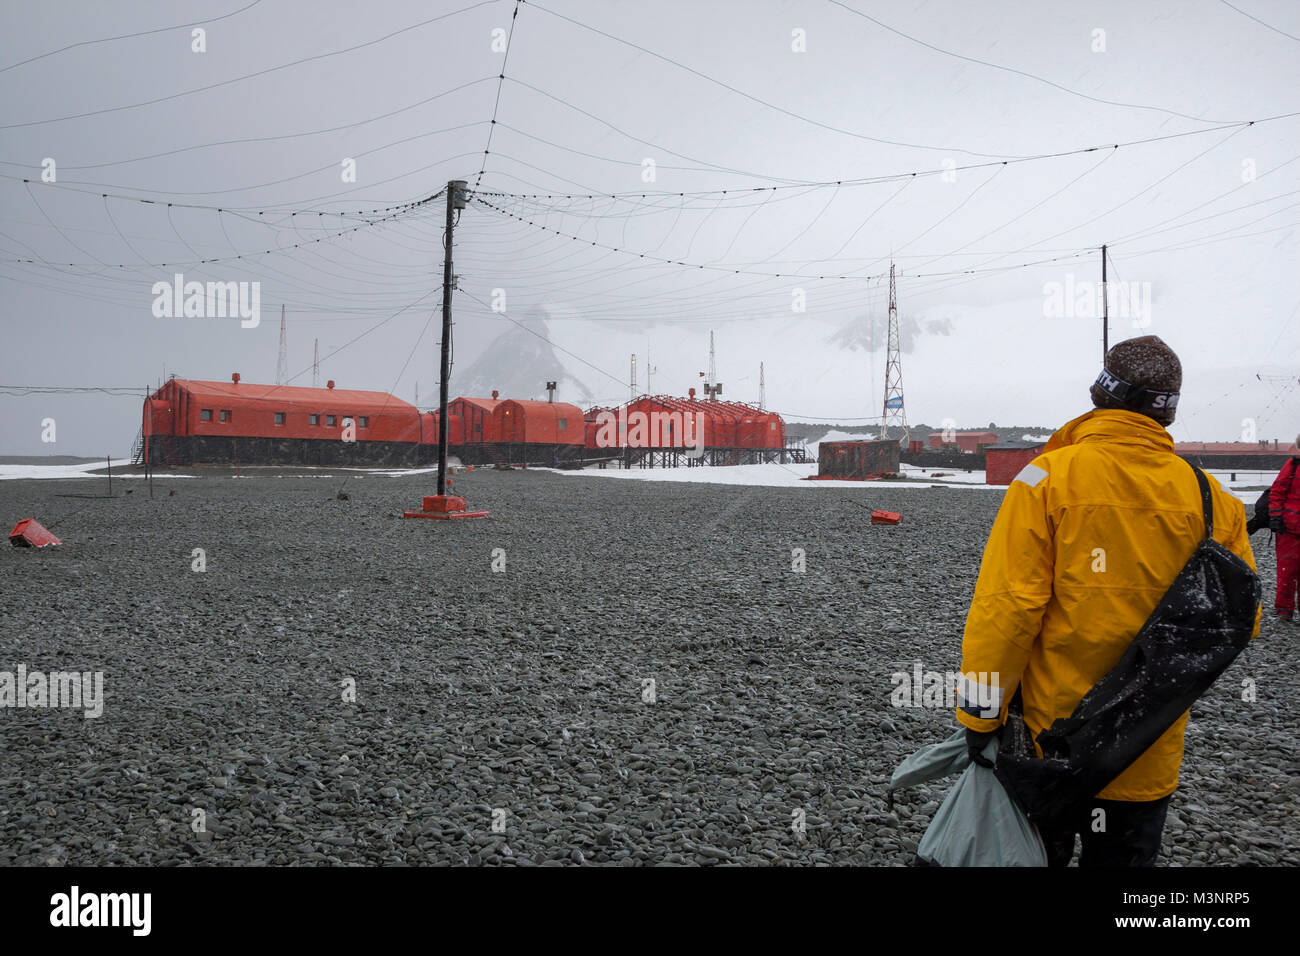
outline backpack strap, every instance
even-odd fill
[[[1203,471],[1195,465],[1191,465],[1196,475],[1201,494],[1203,515],[1206,539],[1212,538],[1214,525],[1213,516],[1213,505],[1211,488]]]

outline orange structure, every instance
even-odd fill
[[[1040,444],[1030,445],[1005,444],[991,446],[985,450],[986,483],[992,485],[1009,485],[1025,466],[1041,454],[1044,446]]]
[[[779,414],[738,402],[696,399],[693,388],[687,398],[664,395],[643,395],[617,408],[592,407],[584,416],[585,445],[590,455],[618,455],[629,465],[730,464],[784,460],[792,456],[785,446],[785,424]]]
[[[499,443],[526,443],[530,444],[583,445],[585,441],[583,412],[572,404],[511,399],[499,402],[493,412],[494,440]]]
[[[449,429],[459,416],[462,421],[463,443],[468,444],[494,443],[496,439],[494,412],[500,402],[495,391],[491,399],[463,397],[458,398],[448,403]],[[449,437],[448,444],[454,446],[459,443]]]
[[[436,441],[436,432],[428,433],[430,416],[422,416],[413,405],[385,392],[335,389],[333,380],[324,388],[243,383],[236,372],[228,382],[172,378],[149,397],[144,408],[142,459],[155,464],[235,461],[298,464],[330,464],[352,462],[385,463],[407,460],[419,447]]]

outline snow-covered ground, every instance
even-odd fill
[[[885,487],[900,488],[927,488],[933,485],[950,485],[954,487],[987,490],[1005,490],[1005,486],[987,485],[985,471],[950,471],[940,468],[926,469],[904,464],[901,471],[907,481],[874,480],[868,481],[803,480],[817,473],[816,464],[759,464],[753,465],[666,469],[600,469],[593,466],[579,470],[529,469],[551,471],[569,477],[599,477],[646,481],[691,482],[750,486],[865,489]],[[1211,471],[1213,475],[1248,506],[1252,506],[1259,494],[1259,487],[1269,485],[1275,475],[1271,472],[1248,471],[1227,472]]]
[[[817,474],[817,464],[764,464],[684,468],[624,469],[590,467],[579,470],[529,469],[551,471],[569,477],[599,477],[646,481],[691,482],[749,486],[864,489],[886,487],[927,487],[931,484],[952,484],[956,487],[988,489],[983,472],[957,473],[951,478],[928,479],[928,473],[905,466],[905,474],[909,481],[874,480],[870,481],[835,480],[805,480]]]
[[[895,488],[926,488],[937,485],[987,490],[1005,490],[1003,486],[988,486],[983,470],[967,472],[902,465],[902,475],[907,481],[874,480],[870,481],[804,480],[817,474],[817,464],[766,464],[684,468],[627,469],[589,467],[579,470],[539,468],[529,470],[551,472],[568,477],[590,477],[648,481],[690,482],[744,486],[865,489],[886,487]],[[104,467],[98,461],[75,464],[40,465],[36,464],[0,465],[0,480],[106,478],[96,472]],[[1209,471],[1250,509],[1263,488],[1272,483],[1275,471]],[[356,477],[415,477],[436,473],[436,466],[405,469],[373,469],[343,468],[331,470],[357,472]],[[241,477],[277,477],[328,478],[332,474],[274,474],[275,468],[257,466],[260,474]],[[198,476],[172,473],[154,473],[157,479],[184,479]],[[144,478],[144,473],[124,470],[113,478]],[[825,440],[840,440],[828,435]],[[460,466],[454,459],[449,464]]]
[[[37,464],[9,465],[0,464],[0,480],[35,479],[64,479],[97,478],[106,480],[106,475],[95,473],[105,467],[104,463],[96,461],[76,464],[43,465]],[[144,472],[127,471],[125,467],[121,472],[114,471],[112,477],[116,479],[131,478],[145,478]],[[155,473],[154,477],[158,479],[189,478],[195,476],[167,473]]]
[[[340,472],[355,472],[357,477],[403,477],[424,475],[437,472],[437,466],[404,469],[388,468],[293,466],[244,465],[239,478],[334,478]],[[42,479],[51,480],[107,478],[103,473],[104,462],[90,462],[50,464],[25,463],[21,464],[0,464],[0,480]],[[121,478],[141,479],[147,475],[124,464],[121,471],[114,470],[112,476],[115,480]],[[154,472],[155,479],[181,479],[201,477],[197,475],[164,472]],[[448,461],[452,475],[462,467],[459,458],[450,455]],[[284,471],[290,468],[294,471],[322,472],[318,474],[289,474]]]
[[[928,480],[934,483],[970,484],[986,486],[986,472],[982,469],[969,471],[946,468],[924,468],[903,463],[901,467],[903,477],[915,480]]]

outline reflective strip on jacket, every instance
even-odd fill
[[[1114,667],[1205,534],[1200,493],[1192,468],[1174,454],[1174,443],[1167,431],[1151,418],[1124,410],[1097,409],[1067,423],[1009,486],[987,542],[964,632],[962,673],[998,675],[997,716],[990,708],[977,718],[979,701],[959,706],[957,716],[962,725],[985,733],[999,726],[1017,686],[1021,686],[1025,721],[1034,737],[1058,719],[1070,716],[1086,692]],[[1177,788],[1187,713],[1097,796],[1103,799],[1144,801],[1162,798]],[[1243,504],[1208,475],[1213,494],[1215,539],[1254,567]]]

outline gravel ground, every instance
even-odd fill
[[[891,674],[918,660],[932,670],[956,670],[965,610],[1000,493],[934,488],[835,491],[605,481],[512,471],[458,475],[456,488],[493,515],[485,521],[401,521],[433,479],[350,477],[345,501],[335,498],[340,480],[203,477],[157,484],[152,501],[142,481],[114,483],[114,501],[55,497],[99,492],[83,481],[12,481],[0,486],[0,518],[57,521],[63,548],[0,550],[0,606],[7,635],[0,670],[103,670],[106,703],[98,720],[67,710],[0,710],[0,864],[833,864],[907,865],[947,784],[917,788],[886,809],[886,779],[900,759],[955,727],[950,711],[891,707]],[[1294,666],[1300,629],[1266,620],[1261,637],[1197,706],[1161,859],[1174,864],[1300,864]],[[1271,604],[1273,557],[1261,533],[1254,541]],[[899,527],[870,526],[870,506],[903,512]],[[806,549],[807,572],[791,572],[792,548]],[[1257,681],[1257,702],[1240,701],[1243,678]],[[192,571],[193,548],[205,549],[206,572]],[[491,571],[494,548],[505,549],[505,572]],[[804,811],[806,835],[794,832],[794,813]]]

